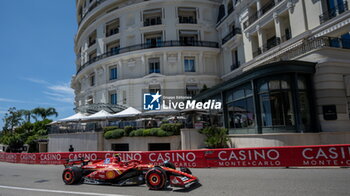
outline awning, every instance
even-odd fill
[[[110,116],[111,116],[113,115],[109,113],[104,110],[102,110],[92,115],[85,118],[83,119],[85,120],[100,119],[105,119],[109,117]]]
[[[58,120],[58,122],[62,122],[73,121],[77,121],[82,120],[86,118],[87,118],[87,116],[79,112],[80,113],[77,113],[73,115],[63,119]]]
[[[132,117],[137,115],[141,113],[140,111],[132,107],[130,107],[116,114],[111,115],[110,118],[117,117]]]

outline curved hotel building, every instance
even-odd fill
[[[232,147],[296,145],[350,143],[350,12],[348,8],[350,0],[154,0],[76,0],[77,18],[79,25],[75,38],[76,66],[77,73],[72,80],[71,85],[75,92],[76,111],[93,113],[103,109],[114,113],[129,105],[142,110],[142,89],[156,92],[165,89],[181,89],[184,95],[195,95],[198,100],[215,99],[222,101],[223,105],[221,124],[229,129]]]

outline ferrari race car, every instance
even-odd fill
[[[146,183],[149,188],[153,190],[159,190],[167,188],[168,186],[186,188],[190,187],[190,186],[199,182],[197,177],[193,176],[190,170],[185,167],[181,167],[180,170],[176,170],[175,165],[167,161],[161,166],[156,166],[147,164],[143,164],[137,160],[133,160],[125,162],[121,161],[119,157],[111,157],[101,161],[75,160],[67,161],[62,177],[65,184],[70,185],[79,183],[96,184],[104,184],[124,186],[125,185],[140,185]]]

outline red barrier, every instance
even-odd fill
[[[168,160],[174,163],[178,167],[182,166],[194,168],[209,167],[276,167],[305,166],[350,166],[350,145],[323,145],[321,146],[308,146],[286,147],[247,148],[239,148],[204,150],[150,151],[144,152],[118,152],[121,156],[122,160],[126,161],[135,159],[147,163],[156,165]],[[61,164],[65,163],[67,159],[76,159],[83,158],[93,160],[103,159],[111,156],[116,152],[101,151],[97,152],[82,152],[32,153],[0,153],[0,161],[14,163],[39,164]]]

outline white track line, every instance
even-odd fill
[[[56,190],[42,189],[28,188],[20,187],[8,186],[0,185],[0,188],[6,189],[21,190],[29,191],[40,192],[57,193],[70,194],[81,195],[85,195],[102,196],[125,196],[127,195],[111,194],[98,193],[84,192],[78,192],[68,191]]]

